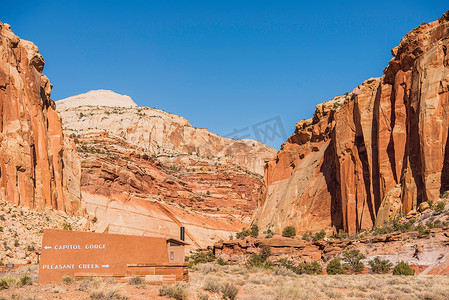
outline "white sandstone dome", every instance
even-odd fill
[[[121,95],[109,90],[95,90],[85,93],[81,94],[56,101],[57,109],[60,110],[77,107],[84,106],[97,106],[120,107],[138,107],[138,105],[133,101],[131,97],[125,95]]]

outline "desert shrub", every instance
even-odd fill
[[[271,257],[271,246],[261,244],[260,247],[259,254],[254,253],[250,255],[250,256],[247,261],[247,266],[249,267],[270,268],[271,266],[271,262],[267,260],[270,255]]]
[[[88,292],[95,289],[99,289],[102,283],[101,279],[94,277],[86,277],[81,281],[79,285],[78,290],[86,292]]]
[[[417,232],[418,230],[418,237],[420,238],[428,236],[430,234],[430,230],[425,228],[424,226],[420,224],[421,225],[419,225],[414,228]]]
[[[218,265],[225,266],[223,265],[227,265],[229,264],[225,261],[224,261],[221,257],[217,259],[217,260]]]
[[[21,286],[30,285],[32,285],[32,277],[28,275],[22,275],[19,280]]]
[[[271,256],[271,247],[267,245],[263,245],[263,244],[259,246],[260,250],[259,252],[261,257],[264,262]]]
[[[201,252],[200,251],[193,254],[189,257],[186,257],[186,259],[189,263],[188,262],[188,267],[190,268],[196,265],[204,263],[211,262],[215,260],[215,257],[212,251],[208,251],[207,253]]]
[[[365,257],[366,256],[361,253],[360,254],[360,250],[354,249],[352,250],[348,250],[343,252],[343,260],[345,263],[349,272],[355,274],[360,273],[364,270],[364,266],[363,262],[361,262]]]
[[[429,228],[438,228],[440,227],[442,223],[441,220],[435,220],[434,222],[430,222],[430,221],[426,223],[426,226]]]
[[[345,270],[344,270],[339,258],[335,258],[329,262],[326,268],[327,275],[328,274],[330,275],[345,274]]]
[[[73,230],[73,229],[71,224],[66,222],[65,224],[64,222],[63,229],[64,230],[69,230],[69,231]]]
[[[121,294],[119,288],[117,287],[113,287],[107,290],[105,288],[101,288],[92,290],[89,292],[90,296],[90,299],[95,300],[125,300],[129,299],[129,298]]]
[[[259,227],[257,225],[253,224],[250,229],[250,236],[255,237],[257,237],[259,234]]]
[[[11,289],[19,286],[20,284],[20,283],[16,278],[9,276],[5,276],[0,279],[0,290],[7,289]]]
[[[209,295],[207,294],[198,294],[198,298],[201,300],[209,300]]]
[[[65,284],[73,284],[74,282],[74,278],[70,276],[67,275],[62,278],[62,282]]]
[[[339,229],[338,233],[337,234],[332,236],[335,240],[336,239],[343,240],[347,238],[348,238],[348,234],[342,229]]]
[[[412,269],[409,264],[403,261],[400,261],[393,269],[393,275],[406,275],[411,276],[415,274],[415,270]]]
[[[217,281],[212,279],[208,279],[205,283],[203,289],[210,292],[215,293],[219,293],[221,290],[221,285]]]
[[[159,290],[159,295],[171,298],[173,298],[176,300],[184,300],[188,299],[188,290],[186,285],[182,283],[177,283],[173,285],[163,285]]]
[[[302,274],[317,275],[322,274],[322,269],[319,263],[315,261],[311,263],[309,263],[303,262],[298,264],[294,270],[293,271],[297,274],[301,275]]]
[[[230,282],[226,282],[222,287],[222,298],[224,299],[228,299],[232,300],[236,299],[238,293],[238,289],[235,285]]]
[[[317,274],[317,275],[322,274],[322,269],[319,263],[315,261],[311,263],[302,262],[297,265],[296,265],[291,261],[285,258],[284,258],[277,260],[277,264],[278,268],[286,269],[290,270],[299,275],[304,274],[314,275]]]
[[[292,238],[296,236],[296,228],[293,226],[288,226],[284,228],[282,232],[282,236],[287,237],[288,237]]]
[[[257,237],[259,233],[259,229],[257,225],[253,224],[249,229],[245,228],[243,228],[241,232],[236,233],[236,238],[240,239],[248,236]]]
[[[368,263],[370,267],[372,272],[376,274],[384,274],[388,273],[391,269],[393,265],[389,260],[383,260],[378,257],[373,258],[375,259],[369,261]]]
[[[20,245],[19,241],[16,239],[14,242],[14,246],[17,247],[21,246]]]
[[[274,274],[276,275],[287,276],[293,277],[296,276],[296,273],[290,269],[288,269],[282,266],[278,266],[274,268],[273,273]]]
[[[143,282],[143,278],[139,276],[134,276],[128,279],[128,283],[132,285],[141,285]]]
[[[435,209],[436,212],[442,212],[444,209],[446,205],[443,201],[439,201],[436,206]]]
[[[264,259],[261,255],[254,253],[252,253],[247,260],[246,265],[249,267],[267,268],[271,267],[271,265],[268,261],[266,264],[266,259]]]
[[[303,234],[302,239],[308,241],[312,240],[311,239],[310,233],[307,233],[307,232]]]
[[[316,233],[313,235],[312,236],[312,240],[315,241],[321,240],[325,238],[326,234],[327,233],[323,230],[320,230],[322,231]]]

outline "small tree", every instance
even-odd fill
[[[365,257],[359,250],[355,249],[351,250],[350,250],[343,252],[343,259],[348,269],[351,273],[356,273],[354,274],[361,273],[364,269],[364,264],[361,262]]]
[[[288,237],[292,238],[296,236],[296,230],[294,226],[288,226],[283,229],[282,236],[287,237]]]
[[[253,224],[250,229],[250,236],[255,237],[257,237],[259,234],[259,227],[257,225]]]
[[[328,274],[330,275],[345,274],[345,270],[343,268],[339,259],[337,258],[335,258],[329,262],[326,268],[327,275]]]
[[[411,268],[409,264],[403,261],[401,261],[394,267],[393,271],[393,275],[403,275],[412,276],[415,274],[415,270]]]
[[[391,269],[393,265],[389,260],[383,260],[378,257],[375,257],[374,259],[368,262],[372,272],[376,274],[384,274],[388,273]]]

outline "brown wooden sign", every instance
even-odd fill
[[[160,237],[150,237],[132,236],[116,234],[109,234],[71,231],[51,229],[45,229],[42,245],[42,251],[39,268],[39,283],[57,282],[61,281],[64,275],[76,276],[83,275],[99,275],[126,276],[127,265],[132,264],[147,264],[155,263],[166,264],[170,262],[169,253],[170,246],[166,238]]]

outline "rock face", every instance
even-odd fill
[[[297,123],[295,133],[282,146],[276,157],[266,165],[264,186],[253,221],[262,228],[270,228],[278,232],[287,225],[294,225],[299,232],[316,231],[323,229],[343,230],[353,233],[383,222],[400,212],[404,213],[416,209],[422,202],[435,200],[443,192],[449,189],[449,104],[449,12],[430,24],[423,24],[406,35],[398,46],[392,50],[393,57],[381,78],[369,79],[349,93],[317,106],[313,118]]]
[[[83,199],[83,206],[96,222],[93,229],[98,232],[104,232],[158,236],[179,236],[179,226],[186,227],[186,238],[192,248],[205,247],[212,241],[226,239],[249,223],[262,183],[261,176],[255,173],[261,172],[265,162],[275,155],[275,150],[256,141],[249,140],[239,141],[223,138],[205,130],[192,127],[186,119],[159,110],[146,107],[137,107],[129,97],[119,95],[109,91],[91,91],[91,92],[55,102],[62,117],[64,131],[76,143],[82,164],[81,188]],[[109,104],[108,95],[114,100]]]
[[[80,162],[73,144],[64,138],[60,119],[55,109],[54,101],[50,99],[51,85],[47,77],[42,72],[44,65],[44,60],[34,43],[17,38],[10,29],[9,25],[0,23],[0,169],[0,199],[20,206],[39,209],[49,207],[71,213],[77,213],[80,207]]]
[[[234,140],[216,135],[203,128],[194,128],[185,118],[156,109],[147,107],[137,107],[131,98],[110,91],[98,90],[57,101],[57,109],[61,114],[65,128],[69,134],[107,132],[113,135],[121,137],[129,143],[137,145],[150,155],[155,155],[160,158],[167,157],[176,157],[192,155],[202,157],[219,158],[223,162],[235,163],[256,174],[263,175],[265,161],[269,160],[274,156],[276,151],[272,148],[254,140]]]

